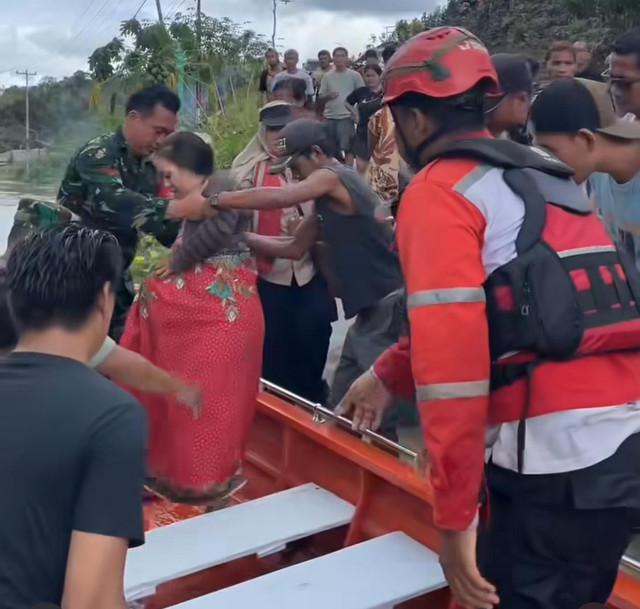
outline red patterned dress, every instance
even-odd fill
[[[147,410],[149,421],[149,439],[148,462],[149,486],[157,493],[173,502],[212,506],[222,502],[243,483],[242,464],[248,433],[254,413],[260,376],[264,325],[262,310],[256,290],[256,272],[254,260],[248,250],[232,253],[225,251],[165,280],[150,278],[145,281],[131,310],[121,345],[141,354],[158,366],[202,389],[204,399],[201,414],[197,418],[173,397],[132,391]]]

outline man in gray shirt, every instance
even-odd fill
[[[324,105],[324,117],[327,122],[327,127],[337,149],[345,154],[345,164],[353,166],[353,154],[352,150],[355,133],[354,121],[349,110],[346,105],[346,99],[352,92],[361,87],[365,86],[362,78],[359,73],[348,68],[349,59],[347,49],[338,46],[333,52],[334,69],[323,77],[319,92],[319,102]]]
[[[308,72],[297,67],[299,60],[299,56],[297,51],[293,49],[290,49],[285,52],[284,57],[285,70],[277,74],[273,79],[271,83],[271,93],[275,90],[276,86],[281,80],[289,78],[296,78],[305,81],[307,102],[311,103],[314,93],[314,88],[312,78]]]

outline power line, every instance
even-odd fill
[[[176,0],[177,1],[173,4],[175,5],[179,1],[179,3],[176,8],[172,11],[170,17],[167,17],[167,19],[175,17],[175,16],[183,5],[185,4],[186,0]]]
[[[143,0],[136,12],[134,14],[131,20],[136,19],[136,18],[142,9],[146,4],[147,0]]]
[[[102,29],[102,28],[109,18],[111,18],[116,12],[119,6],[122,4],[123,0],[118,0],[118,1],[110,13],[107,14],[102,21],[98,27],[94,30],[93,34],[95,37],[95,35],[98,31]]]
[[[83,28],[69,38],[66,43],[66,50],[68,50],[72,43],[73,43],[94,23],[97,18],[103,11],[107,6],[111,0],[104,0],[103,4],[102,4],[98,10],[93,16],[86,24]],[[44,62],[40,62],[36,67],[36,69],[40,69],[44,64]],[[95,0],[92,0],[89,7],[93,4]]]

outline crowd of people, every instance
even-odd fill
[[[542,64],[520,53],[490,55],[478,37],[458,27],[442,27],[419,34],[401,46],[367,51],[358,70],[350,68],[348,50],[320,51],[314,75],[298,67],[298,52],[268,50],[259,88],[266,94],[257,132],[226,173],[216,171],[214,152],[206,134],[176,131],[180,99],[167,87],[149,87],[130,96],[122,128],[86,143],[70,161],[55,202],[21,200],[0,272],[0,383],[5,402],[19,407],[2,409],[0,481],[6,494],[0,528],[0,596],[4,607],[22,609],[47,601],[71,609],[125,607],[122,577],[127,548],[144,542],[142,500],[190,505],[198,512],[221,509],[246,482],[241,468],[261,377],[351,417],[355,430],[372,429],[397,440],[397,402],[408,401],[420,414],[433,494],[433,520],[442,532],[440,559],[454,598],[463,607],[572,609],[608,598],[640,507],[640,27],[618,37],[602,71],[594,68],[587,44],[554,42]],[[142,232],[171,247],[167,259],[135,291],[129,271]],[[351,324],[331,388],[322,380],[338,298]]]

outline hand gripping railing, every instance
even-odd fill
[[[352,422],[348,418],[337,415],[331,410],[317,403],[314,403],[266,380],[261,379],[261,386],[269,392],[284,398],[293,403],[300,406],[309,411],[313,414],[314,421],[321,423],[331,420],[352,431]],[[413,460],[416,464],[419,460],[419,455],[415,452],[400,445],[371,430],[368,429],[356,432],[391,450],[399,452]]]

